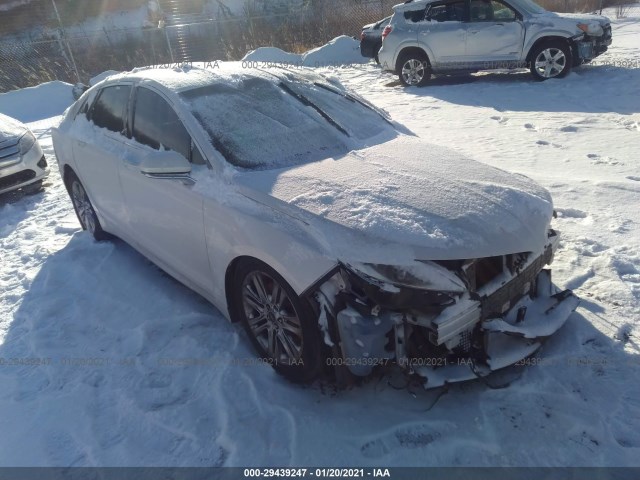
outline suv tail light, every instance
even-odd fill
[[[393,28],[392,26],[388,25],[388,27],[387,25],[383,31],[382,36],[383,40],[384,39],[392,32]]]
[[[360,37],[361,41],[365,39],[365,32],[363,31],[362,30],[361,35]]]

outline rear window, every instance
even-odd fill
[[[346,94],[327,82],[317,84],[307,80],[293,81],[295,77],[268,75],[262,77],[257,75],[241,77],[236,81],[214,84],[181,93],[196,118],[209,135],[213,146],[233,165],[248,169],[265,169],[282,167],[319,160],[346,153],[351,150],[351,142],[376,136],[385,130],[392,128],[380,114],[369,106]]]

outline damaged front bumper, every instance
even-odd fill
[[[532,355],[542,346],[543,341],[561,328],[580,301],[570,290],[561,291],[551,282],[551,271],[543,267],[551,263],[559,238],[553,231],[554,236],[542,255],[521,265],[514,274],[498,276],[482,288],[474,288],[460,295],[453,305],[447,304],[438,309],[436,304],[443,301],[432,294],[428,296],[424,307],[418,310],[395,308],[373,302],[361,295],[362,290],[349,284],[354,275],[344,271],[323,286],[323,317],[320,323],[328,328],[330,318],[333,325],[330,343],[339,346],[340,362],[356,376],[366,376],[379,364],[393,361],[411,373],[422,377],[426,388],[434,388],[449,383],[484,377],[494,371],[514,364]]]
[[[588,62],[607,51],[609,46],[612,44],[612,31],[610,23],[602,28],[603,32],[602,35],[596,36],[586,34],[582,34],[574,38],[574,42],[575,48],[573,54],[582,62]]]

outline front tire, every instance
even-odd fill
[[[530,69],[531,73],[536,80],[541,81],[547,80],[551,78],[563,78],[570,72],[573,61],[571,50],[569,46],[559,41],[549,41],[541,44],[535,47],[530,57],[531,61]]]
[[[409,53],[402,54],[398,63],[398,73],[401,83],[406,86],[413,86],[420,87],[425,86],[431,77],[431,68],[426,54],[418,52],[411,52]]]
[[[321,333],[312,309],[304,300],[299,298],[290,286],[274,269],[257,260],[245,260],[236,268],[233,285],[233,311],[243,325],[260,357],[288,380],[295,382],[307,382],[315,379],[322,369],[321,341]]]
[[[96,241],[101,241],[108,240],[110,237],[103,229],[93,207],[84,187],[78,178],[75,174],[70,174],[68,182],[68,188],[75,211],[82,228],[92,234]]]

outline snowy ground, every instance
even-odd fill
[[[286,383],[267,367],[251,364],[254,355],[242,330],[227,323],[209,304],[171,279],[122,242],[97,244],[80,230],[55,167],[44,193],[31,197],[0,197],[0,432],[0,466],[58,466],[373,465],[640,466],[640,320],[640,159],[640,23],[634,19],[615,23],[614,46],[598,65],[582,68],[563,80],[534,83],[527,74],[481,74],[470,77],[438,79],[427,88],[405,90],[371,64],[330,72],[431,142],[452,147],[481,161],[533,177],[553,193],[559,215],[556,225],[565,236],[553,270],[557,284],[574,289],[584,301],[565,327],[540,351],[541,365],[512,369],[488,379],[492,386],[511,381],[510,387],[496,390],[479,381],[427,392],[415,387],[405,388],[402,376],[384,376],[337,395],[325,386],[301,387]],[[26,106],[22,115],[39,138],[50,160],[53,156],[49,128],[56,121],[57,107],[38,118]],[[40,106],[50,99],[45,88],[0,97],[0,112],[19,105]],[[24,365],[15,359],[51,359],[46,365]],[[611,63],[635,60],[635,69]]]

